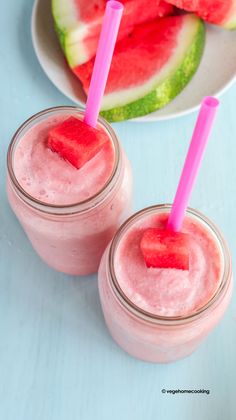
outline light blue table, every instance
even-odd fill
[[[56,105],[71,104],[50,83],[39,67],[32,48],[29,26],[32,2],[28,0],[8,0],[2,4],[0,19],[1,34],[0,43],[1,66],[0,71],[1,88],[0,129],[1,134],[0,221],[0,420],[7,420],[173,420],[223,420],[234,420],[236,416],[235,380],[236,376],[236,324],[235,297],[224,319],[196,353],[189,358],[172,365],[153,365],[138,361],[125,354],[111,339],[105,327],[99,302],[96,276],[89,278],[71,278],[52,270],[42,263],[32,249],[21,228],[8,206],[5,191],[5,161],[7,148],[12,134],[27,117],[41,109]],[[116,124],[115,128],[132,163],[135,180],[135,210],[157,202],[171,202],[196,115],[190,116],[170,122],[144,124],[128,123]],[[236,85],[222,99],[222,104],[214,131],[191,202],[193,206],[205,213],[221,227],[231,247],[235,259],[236,238],[235,225],[236,190],[236,120],[235,107]],[[210,390],[210,395],[186,394],[169,395],[160,393],[163,388],[170,389],[206,388]]]

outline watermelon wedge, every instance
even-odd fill
[[[95,56],[103,17],[107,0],[52,0],[52,11],[55,24],[55,28],[69,65],[72,68],[86,62],[94,56]],[[119,33],[118,39],[121,39],[131,31],[135,25],[151,20],[157,17],[163,17],[173,12],[173,6],[162,0],[152,0],[147,6],[147,0],[120,0],[125,6]]]
[[[203,21],[194,15],[188,15],[170,16],[144,23],[135,27],[131,33],[117,43],[112,62],[105,93],[102,103],[101,115],[109,121],[119,121],[147,114],[163,107],[179,94],[190,80],[196,71],[200,62],[204,47],[205,33]],[[94,62],[94,58],[87,62],[74,68],[74,72],[81,81],[85,92],[88,92]]]
[[[169,3],[177,7],[186,11],[194,12],[200,17],[204,20],[210,23],[218,25],[224,27],[228,29],[236,29],[236,0],[165,0]]]
[[[161,230],[157,228],[149,228],[144,231],[140,244],[140,248],[144,258],[147,267],[173,269],[185,270],[189,270],[189,237],[187,234],[180,232],[172,232],[165,230]]]

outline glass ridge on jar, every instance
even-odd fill
[[[110,244],[107,248],[102,258],[99,269],[99,288],[100,298],[106,324],[113,338],[121,348],[133,356],[146,361],[157,363],[169,363],[185,357],[194,352],[203,340],[221,319],[229,303],[232,292],[232,271],[231,258],[228,247],[218,228],[208,219],[198,211],[188,208],[187,214],[195,220],[203,224],[217,242],[222,258],[223,269],[221,281],[213,297],[205,305],[195,312],[187,316],[171,317],[154,315],[140,308],[127,298],[124,292],[120,287],[115,274],[114,257],[119,243],[121,239],[131,226],[145,215],[152,215],[170,211],[171,206],[167,204],[149,207],[133,215],[121,226]]]
[[[47,264],[57,270],[72,275],[87,275],[97,271],[103,251],[122,222],[131,214],[132,200],[132,176],[129,162],[112,127],[102,118],[98,118],[98,125],[105,130],[114,146],[115,156],[114,168],[109,178],[101,190],[91,197],[81,202],[63,205],[49,204],[35,198],[25,191],[18,181],[14,172],[14,154],[18,144],[26,132],[35,125],[54,115],[62,114],[83,119],[84,111],[76,107],[70,106],[51,108],[40,112],[28,119],[15,133],[9,146],[7,160],[7,191],[9,202],[16,216],[22,225],[34,249]]]

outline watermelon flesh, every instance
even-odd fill
[[[107,0],[52,0],[52,8],[56,31],[70,67],[74,67],[82,64],[89,60],[95,56],[101,29],[102,20],[104,13]],[[120,40],[133,30],[134,26],[144,22],[149,21],[157,17],[162,17],[173,13],[173,6],[162,0],[153,0],[147,5],[147,0],[120,0],[125,5],[118,36],[118,40]]]
[[[104,97],[102,103],[101,114],[109,121],[117,121],[135,117],[146,114],[160,108],[165,105],[177,95],[189,81],[195,72],[201,59],[204,43],[204,28],[201,20],[193,15],[180,15],[158,19],[136,26],[130,34],[117,43],[113,57]],[[73,71],[80,80],[87,94],[94,63],[94,58],[87,62],[74,68]]]
[[[89,126],[84,122],[74,117],[70,117],[60,124],[49,131],[47,145],[52,151],[57,153],[64,159],[71,163],[75,168],[79,169],[95,156],[102,148],[109,139],[105,132]]]
[[[230,29],[236,29],[236,0],[165,0],[169,3],[183,10],[196,13],[200,17],[204,20],[210,23],[218,25]]]
[[[156,20],[139,25],[135,27],[132,33],[128,35],[121,41],[116,46],[108,79],[105,93],[118,92],[122,89],[127,89],[131,87],[136,87],[138,75],[138,83],[141,85],[155,75],[168,61],[173,52],[177,46],[178,40],[178,35],[182,27],[183,17],[173,17],[165,19]],[[86,63],[73,69],[74,73],[78,76],[82,83],[84,89],[87,94],[90,83],[94,62],[94,58]]]
[[[189,237],[187,234],[180,232],[173,232],[166,230],[161,230],[157,228],[149,228],[144,231],[140,244],[140,248],[144,258],[147,267],[150,268],[150,267],[164,269],[169,269],[189,270]]]

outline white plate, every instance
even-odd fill
[[[207,95],[213,95],[218,96],[224,92],[236,79],[236,31],[232,32],[211,26],[207,26],[207,32],[206,45],[203,58],[199,68],[196,74],[192,80],[179,96],[163,109],[152,113],[140,118],[136,118],[135,121],[152,121],[168,119],[178,117],[194,111],[198,108],[202,98]],[[53,27],[53,22],[51,12],[51,0],[35,0],[32,16],[31,24],[33,45],[40,64],[48,77],[60,91],[74,102],[80,105],[84,106],[85,102],[85,97],[80,83],[67,66]]]

